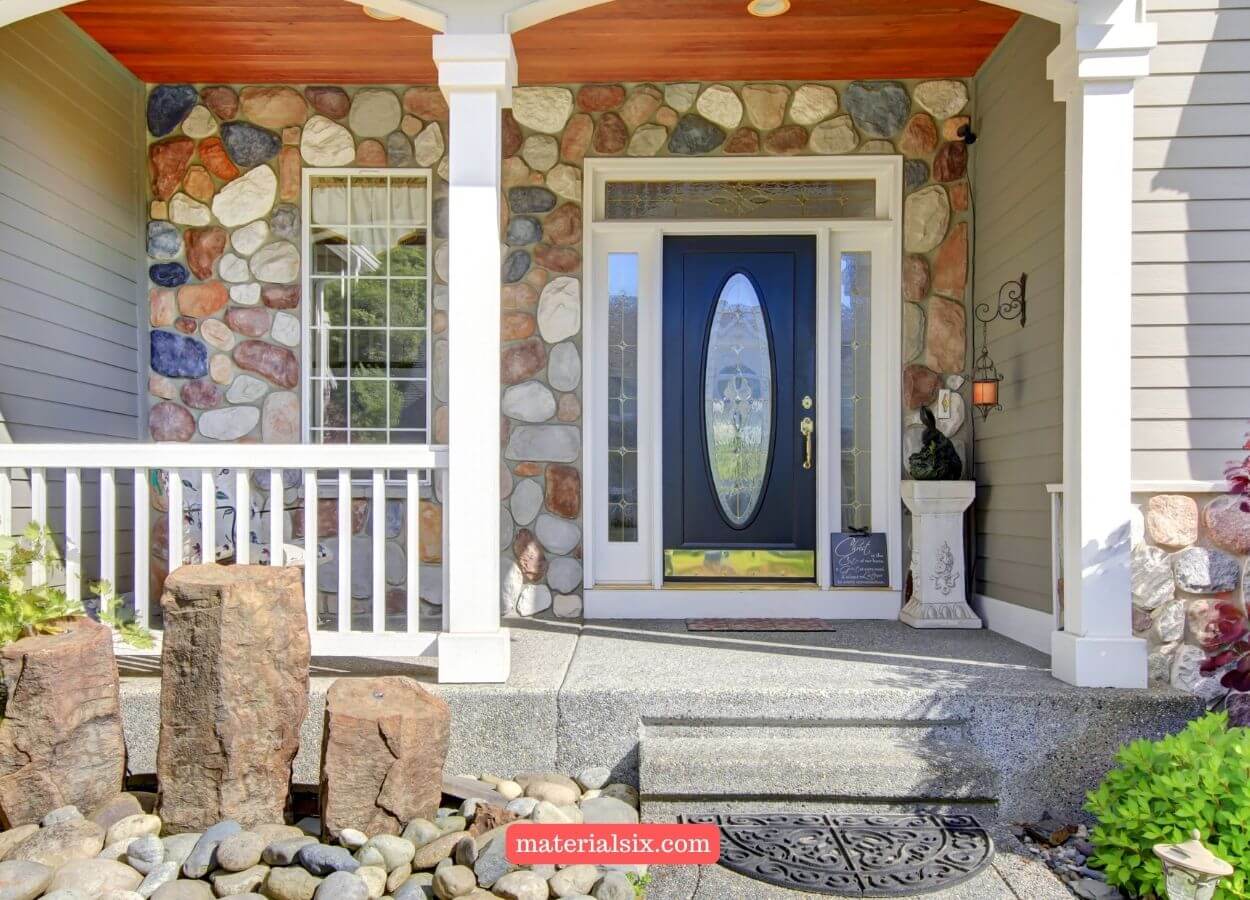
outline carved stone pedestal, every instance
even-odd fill
[[[982,621],[967,604],[964,544],[963,514],[975,498],[975,481],[912,481],[902,482],[902,499],[912,515],[911,597],[900,613],[900,620],[915,628],[982,628]]]

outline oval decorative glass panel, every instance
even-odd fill
[[[772,350],[761,301],[749,279],[739,272],[726,281],[714,310],[705,357],[705,420],[707,457],[719,503],[726,517],[734,526],[743,527],[752,517],[763,493],[770,455],[773,407]]]

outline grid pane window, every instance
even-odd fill
[[[312,364],[311,368],[312,440],[327,443],[428,443],[428,403],[429,387],[427,309],[429,293],[427,266],[429,243],[427,216],[429,184],[425,176],[338,174],[312,177],[309,238]]]

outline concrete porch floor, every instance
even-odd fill
[[[1138,691],[1074,688],[1051,677],[1046,656],[990,631],[917,631],[892,621],[845,621],[826,633],[687,633],[683,621],[573,623],[542,620],[512,620],[512,676],[503,685],[439,685],[429,659],[315,659],[309,711],[296,767],[297,782],[317,783],[325,692],[335,678],[382,674],[409,674],[446,698],[454,711],[449,771],[506,773],[551,768],[571,772],[590,765],[610,765],[616,779],[637,784],[639,742],[648,724],[691,721],[773,725],[931,720],[961,722],[972,743],[997,766],[1001,780],[1000,811],[1004,818],[1052,811],[1077,814],[1084,795],[1110,766],[1115,750],[1127,740],[1175,731],[1202,709],[1196,699],[1169,689]],[[124,658],[122,689],[131,772],[154,772],[159,714],[159,663],[153,659]]]
[[[1197,700],[1169,689],[1137,691],[1074,688],[1051,677],[1046,656],[990,631],[916,631],[897,622],[845,621],[826,633],[687,633],[684,621],[568,623],[544,620],[512,621],[512,676],[503,685],[439,685],[431,659],[314,659],[309,707],[295,773],[297,783],[317,783],[325,692],[336,678],[399,673],[417,678],[448,701],[454,715],[448,772],[510,774],[540,768],[572,773],[591,765],[610,765],[616,780],[639,783],[639,751],[648,731],[677,723],[773,729],[931,723],[953,723],[998,774],[997,803],[978,806],[977,814],[991,826],[1051,813],[1078,818],[1083,797],[1111,766],[1116,749],[1128,740],[1175,731],[1202,709]],[[962,886],[927,896],[940,899],[1067,897],[1066,889],[996,826],[999,853],[993,865]],[[131,773],[154,772],[159,714],[159,662],[153,659],[123,658],[122,696]],[[650,898],[781,898],[807,896],[783,891],[716,868],[657,870]],[[792,786],[783,752],[771,768],[778,796],[759,808],[788,808]],[[856,797],[812,797],[812,805],[854,806]],[[642,784],[644,816],[649,802]]]

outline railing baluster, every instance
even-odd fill
[[[377,633],[385,631],[386,596],[385,564],[386,548],[385,524],[386,504],[385,470],[374,469],[372,475],[372,601],[373,631]]]
[[[82,599],[82,504],[81,471],[77,466],[65,469],[65,582],[66,599],[79,604]]]
[[[115,471],[111,468],[101,468],[100,473],[100,580],[107,585],[107,589],[115,592],[117,588],[116,567],[117,545],[117,503]]]
[[[289,447],[170,446],[150,444],[130,446],[49,444],[0,447],[0,534],[22,529],[29,519],[53,530],[64,559],[64,571],[26,569],[21,575],[31,584],[63,584],[67,597],[86,604],[95,602],[94,580],[109,582],[115,599],[109,605],[146,627],[161,627],[157,605],[166,571],[159,547],[166,545],[169,573],[187,564],[216,564],[235,531],[231,556],[241,563],[255,563],[259,550],[276,565],[304,564],[305,614],[318,653],[359,653],[362,637],[404,632],[413,646],[424,646],[440,627],[436,615],[423,621],[422,596],[448,601],[448,564],[431,570],[420,549],[437,558],[439,534],[424,534],[423,502],[440,502],[447,479],[445,447],[396,448],[319,446]],[[259,489],[269,524],[254,533],[251,498]],[[327,580],[318,563],[337,559],[338,571]],[[396,536],[387,530],[402,529],[404,556],[394,558]],[[443,560],[450,560],[445,530],[442,536]],[[190,535],[201,544],[190,554],[186,550]],[[286,506],[302,491],[299,511]]]
[[[452,599],[450,595],[450,547],[448,533],[448,525],[446,503],[449,496],[449,473],[447,469],[431,472],[431,483],[436,479],[441,479],[442,489],[440,494],[443,504],[442,513],[441,570],[441,618],[443,630],[450,630],[450,611]]]
[[[170,468],[167,472],[168,494],[168,572],[171,574],[183,565],[183,487],[180,470]]]
[[[338,590],[337,597],[338,613],[337,630],[341,633],[349,632],[351,628],[351,611],[352,607],[351,586],[351,544],[352,500],[351,469],[339,469],[338,474],[338,496],[337,507],[338,529]]]
[[[240,468],[235,471],[235,555],[236,563],[242,565],[250,564],[250,471],[246,468]]]
[[[202,469],[200,473],[201,517],[201,563],[208,565],[216,562],[216,486],[212,469]]]
[[[43,527],[47,527],[47,487],[46,470],[41,467],[30,468],[31,512],[32,521]],[[46,567],[43,563],[37,561],[31,565],[31,586],[40,586],[46,584],[48,575]]]
[[[304,490],[303,509],[304,543],[304,590],[310,636],[316,631],[318,601],[317,558],[318,522],[318,489],[317,470],[306,468],[303,472],[303,486]]]
[[[274,566],[281,566],[285,564],[284,505],[284,485],[282,469],[269,469],[269,530],[270,564]]]
[[[143,467],[138,467],[133,470],[134,522],[134,612],[136,622],[144,628],[149,627],[150,555],[151,538],[150,531],[150,504],[148,484],[148,470]]]
[[[420,471],[415,469],[407,469],[406,475],[405,511],[406,523],[405,531],[406,567],[406,620],[408,634],[415,634],[420,631],[419,610],[420,572],[419,533]]]

